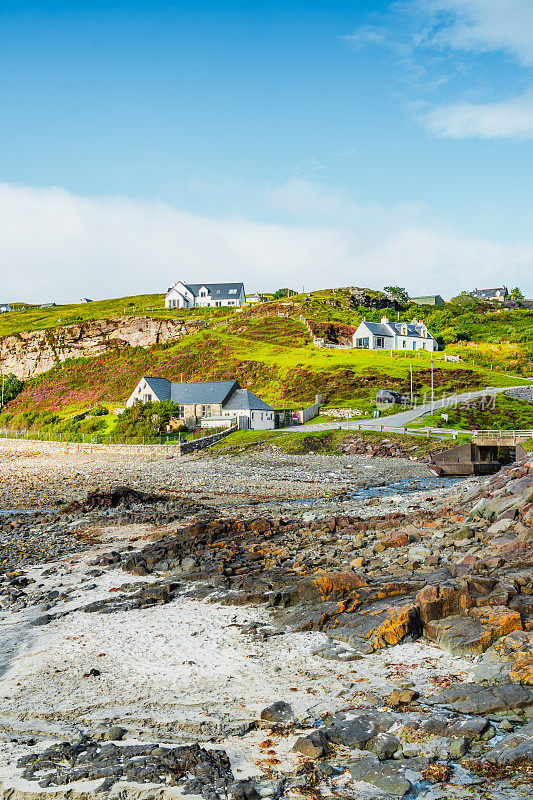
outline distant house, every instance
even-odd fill
[[[476,289],[470,292],[470,296],[480,300],[493,301],[505,302],[508,296],[508,291],[506,286],[490,289],[481,289],[483,290]]]
[[[414,297],[410,298],[410,301],[419,305],[427,305],[434,306],[442,304],[446,301],[439,295],[432,295],[430,296],[424,296]]]
[[[195,382],[190,383],[172,382],[166,379],[149,376],[143,376],[131,394],[126,404],[129,408],[137,403],[171,401],[180,406],[180,417],[185,418],[193,417],[197,420],[212,418],[214,428],[217,423],[217,418],[247,417],[250,429],[273,429],[275,425],[275,410],[269,405],[247,389],[242,389],[237,381]]]
[[[89,303],[93,302],[93,300],[88,298],[81,298],[79,301],[79,303]]]
[[[410,324],[402,322],[390,322],[387,317],[382,317],[380,323],[367,322],[364,318],[353,335],[353,347],[367,349],[382,349],[410,351],[423,350],[431,352],[438,350],[438,345],[436,340],[428,330],[425,324],[414,319]]]
[[[40,304],[40,309],[44,309],[57,306],[55,302],[50,302],[46,303]],[[82,302],[84,301],[79,301]]]
[[[244,286],[243,282],[235,283],[221,283],[187,284],[179,281],[168,289],[165,299],[165,308],[213,307],[232,306],[236,307],[244,305],[246,301]]]
[[[248,295],[246,295],[246,303],[249,304],[253,304],[263,302],[263,295],[256,291]]]
[[[9,303],[0,303],[0,313],[4,313],[11,312],[11,307]]]

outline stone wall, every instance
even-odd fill
[[[226,430],[188,442],[180,444],[175,443],[161,444],[103,444],[71,442],[64,442],[29,439],[0,438],[0,451],[28,453],[47,453],[51,454],[72,453],[104,453],[112,455],[147,456],[167,458],[168,457],[185,455],[189,453],[209,447],[230,434],[238,430],[238,426],[234,425]]]
[[[209,447],[234,432],[238,430],[238,426],[235,425],[224,431],[192,441],[180,445],[180,454],[184,455],[191,452]]]
[[[111,347],[130,346],[138,346],[145,347],[156,344],[176,340],[195,331],[198,326],[175,319],[159,319],[144,317],[123,316],[109,319],[90,320],[76,324],[50,329],[17,333],[0,338],[0,360],[4,373],[12,373],[23,380],[47,371],[58,363],[70,358],[88,357],[102,354]]]
[[[176,444],[157,445],[125,444],[105,444],[62,442],[41,440],[0,438],[0,451],[27,453],[47,453],[51,455],[69,453],[82,453],[87,454],[102,453],[110,455],[146,456],[166,458],[180,455],[180,446]]]

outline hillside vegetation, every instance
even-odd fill
[[[209,327],[175,341],[146,348],[122,346],[112,342],[103,355],[66,361],[40,376],[27,380],[21,392],[7,403],[0,417],[0,425],[12,427],[36,427],[47,414],[67,418],[103,404],[111,408],[122,407],[140,377],[146,374],[177,380],[194,381],[235,379],[278,408],[308,406],[318,393],[326,406],[355,408],[366,414],[371,413],[376,390],[382,386],[409,394],[411,366],[414,391],[421,402],[430,395],[431,355],[423,351],[396,353],[315,347],[301,318],[327,327],[336,325],[345,338],[363,317],[379,320],[382,315],[399,316],[396,312],[372,307],[388,302],[382,294],[366,290],[355,299],[366,306],[356,305],[351,290],[327,290],[275,300],[237,312],[224,309],[163,310],[162,295],[149,295],[71,306],[11,312],[0,317],[0,333],[44,327],[48,329],[75,322],[75,318],[94,319],[127,313],[181,318],[204,317]],[[400,319],[421,318],[441,341],[454,340],[446,345],[446,352],[462,353],[462,362],[445,362],[443,352],[434,353],[434,388],[436,397],[491,386],[506,386],[521,383],[516,374],[532,374],[533,311],[526,309],[502,309],[463,301],[438,307],[410,307],[399,314]],[[116,422],[115,417],[105,420],[106,430]]]

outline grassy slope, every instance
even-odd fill
[[[341,443],[354,437],[345,431],[307,432],[301,430],[288,432],[284,429],[277,431],[239,431],[220,441],[209,451],[209,455],[238,455],[244,452],[277,450],[281,452],[293,454],[317,453],[329,455],[339,455]],[[457,442],[433,437],[429,438],[411,435],[358,431],[356,437],[364,440],[365,444],[380,445],[384,442],[402,445],[403,449],[407,448],[411,456],[420,457],[436,450],[441,450],[449,446],[454,446]]]
[[[485,403],[477,399],[470,405],[463,404],[455,408],[446,409],[433,415],[427,415],[416,422],[414,426],[426,426],[472,430],[503,429],[528,430],[533,429],[533,405],[524,401],[500,395]],[[443,419],[442,414],[447,415],[448,419]]]
[[[38,412],[50,411],[64,416],[88,409],[99,403],[123,405],[141,375],[148,374],[178,380],[220,380],[233,378],[277,407],[310,404],[318,392],[329,406],[345,405],[370,411],[377,387],[384,385],[403,391],[409,389],[409,364],[413,367],[414,384],[421,396],[430,389],[430,354],[405,354],[392,358],[389,353],[349,350],[321,350],[309,344],[292,347],[265,342],[220,330],[201,331],[174,343],[146,348],[113,348],[103,355],[88,359],[73,360],[57,366],[47,373],[27,382],[21,394],[6,407],[7,413]],[[516,378],[444,361],[442,355],[435,354],[435,396],[491,385],[501,386],[517,384]],[[277,326],[280,341],[292,341],[288,328],[297,327],[304,340],[303,327],[299,322],[273,317],[264,322],[271,339]]]
[[[160,294],[131,296],[82,304],[59,305],[55,307],[44,309],[34,306],[28,306],[24,309],[0,315],[0,336],[31,330],[51,329],[84,321],[128,315],[144,315],[157,318],[175,318],[222,317],[227,313],[225,309],[165,309],[164,304],[164,295]]]

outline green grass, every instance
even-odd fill
[[[200,331],[177,341],[148,348],[132,347],[111,347],[105,354],[88,359],[76,359],[59,364],[47,373],[27,381],[23,390],[4,410],[10,414],[48,411],[64,416],[84,411],[102,403],[110,407],[123,405],[142,374],[177,380],[197,381],[238,379],[242,386],[258,394],[277,408],[303,407],[312,403],[319,393],[327,406],[359,408],[368,413],[372,410],[377,388],[387,387],[400,391],[409,391],[409,365],[413,367],[414,388],[422,397],[430,391],[430,358],[428,353],[390,358],[390,354],[355,350],[321,350],[309,344],[298,347],[286,346],[287,339],[280,337],[285,344],[266,343],[212,328]],[[505,374],[444,361],[439,353],[434,358],[435,397],[487,386],[505,386],[522,382]],[[286,320],[274,316],[270,321],[271,328],[284,326]]]
[[[216,321],[233,312],[220,308],[203,309],[199,308],[185,309],[165,309],[163,294],[152,294],[125,297],[80,304],[59,305],[51,308],[41,309],[37,306],[28,306],[23,310],[18,310],[0,315],[0,336],[18,333],[26,331],[48,329],[81,323],[91,320],[127,316],[147,316],[155,318],[176,318],[180,319],[201,318]]]
[[[529,403],[500,394],[486,403],[477,397],[470,405],[461,404],[456,408],[445,409],[435,414],[425,416],[415,422],[415,426],[427,426],[466,430],[485,430],[490,429],[513,430],[528,430],[533,429],[533,405]]]
[[[354,436],[364,439],[365,444],[379,445],[384,441],[396,443],[409,450],[410,455],[419,457],[436,450],[444,449],[448,446],[454,446],[457,442],[451,439],[429,438],[412,435],[394,434],[369,431],[348,432],[344,430],[309,432],[304,430],[294,431],[290,429],[269,431],[240,431],[230,435],[219,442],[210,449],[209,453],[236,455],[246,452],[269,451],[275,449],[280,452],[297,455],[316,453],[328,455],[339,455],[343,441]]]

